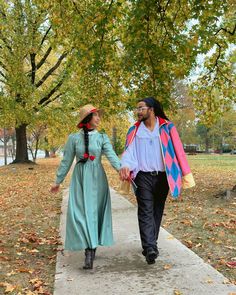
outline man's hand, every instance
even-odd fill
[[[59,191],[60,185],[61,184],[55,184],[51,186],[50,192],[53,193],[57,193]]]
[[[130,178],[130,169],[128,167],[125,167],[121,168],[119,172],[120,176],[120,177],[122,181],[127,180]]]

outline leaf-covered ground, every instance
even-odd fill
[[[55,172],[60,159],[43,159],[38,161],[38,165],[10,165],[6,167],[0,167],[0,203],[1,207],[0,230],[0,293],[25,295],[43,294],[47,295],[52,294],[54,281],[57,247],[60,242],[58,233],[61,208],[61,194],[50,194],[49,189],[55,178]],[[184,191],[181,200],[175,202],[169,197],[166,207],[163,223],[164,227],[200,256],[220,271],[235,284],[236,271],[235,267],[236,257],[236,238],[235,234],[236,224],[235,212],[236,204],[235,195],[228,199],[218,194],[235,185],[236,173],[236,156],[202,156],[190,156],[189,159],[197,185],[194,189]],[[104,161],[110,185],[119,191],[120,185],[118,174],[110,166],[107,161]],[[127,197],[131,202],[136,203],[135,198],[131,192]],[[69,176],[64,186],[68,186]]]
[[[4,293],[23,295],[43,294],[47,295],[52,294],[55,270],[55,263],[57,248],[59,241],[58,233],[60,212],[61,212],[61,194],[50,194],[49,189],[55,178],[55,170],[59,161],[58,159],[49,159],[47,160],[40,160],[38,165],[9,165],[5,167],[0,167],[0,203],[1,207],[0,230],[0,294]]]
[[[169,196],[166,206],[162,225],[167,230],[184,243],[188,247],[226,276],[231,282],[236,283],[236,193],[232,193],[228,199],[222,192],[236,185],[236,155],[194,155],[188,157],[190,165],[196,181],[196,187],[188,190],[184,190],[180,199],[176,201]],[[108,173],[109,183],[116,190],[120,191],[120,182],[116,172],[110,166],[106,161],[105,163],[106,169]],[[136,200],[132,192],[126,197],[132,202],[136,204]]]

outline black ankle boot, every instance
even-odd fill
[[[96,255],[96,248],[91,250],[93,251],[93,261],[95,259]]]
[[[93,269],[93,264],[94,256],[93,249],[91,249],[87,248],[85,251],[85,262],[83,268],[84,269]]]

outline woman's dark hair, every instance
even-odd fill
[[[148,98],[141,99],[137,102],[145,102],[145,103],[148,107],[152,107],[154,110],[155,116],[157,116],[167,120],[169,120],[165,114],[163,108],[162,104],[159,101],[152,97],[146,97]]]
[[[85,126],[83,126],[84,133],[84,137],[85,151],[86,154],[89,154],[89,129]],[[90,113],[89,115],[84,118],[81,122],[81,123],[86,124],[90,122],[93,116],[93,113]],[[89,158],[83,158],[82,160],[81,158],[79,162],[84,163],[86,163],[88,159]]]

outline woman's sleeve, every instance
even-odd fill
[[[170,135],[174,148],[176,156],[182,172],[183,177],[182,178],[182,184],[183,188],[189,188],[195,186],[195,182],[188,163],[187,160],[185,152],[180,138],[175,126],[173,124],[170,130]]]
[[[104,154],[107,158],[111,164],[116,170],[120,170],[121,165],[120,160],[116,154],[108,137],[106,134],[103,134],[103,139],[102,154]]]
[[[69,135],[68,139],[64,147],[63,158],[58,168],[56,176],[56,183],[59,184],[63,182],[73,162],[75,155],[75,147],[74,145],[73,134]]]

